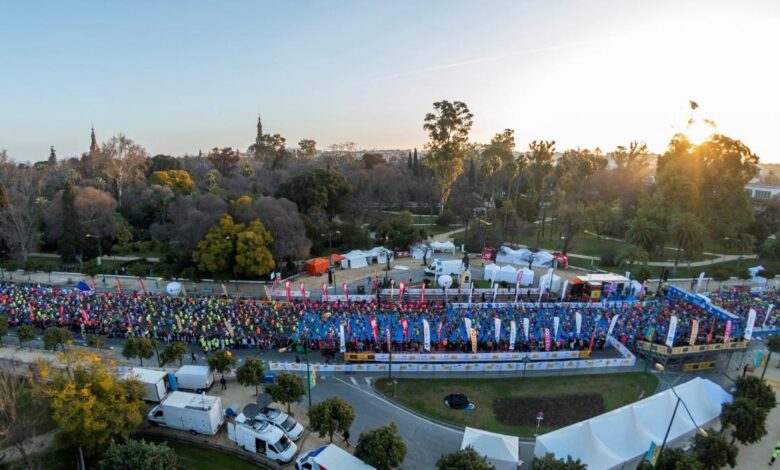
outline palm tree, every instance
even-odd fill
[[[620,265],[627,263],[630,268],[635,263],[641,263],[643,264],[649,261],[649,254],[646,250],[641,247],[637,245],[632,244],[626,246],[619,255]]]
[[[626,237],[629,242],[645,249],[648,253],[653,252],[661,237],[661,230],[657,225],[645,217],[638,216],[629,221]]]
[[[676,270],[680,257],[680,252],[685,251],[687,257],[690,259],[703,250],[704,234],[703,226],[697,217],[693,213],[686,212],[678,215],[673,221],[671,227],[671,236],[677,243],[677,251],[675,259],[674,269]]]

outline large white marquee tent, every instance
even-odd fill
[[[344,269],[354,269],[368,266],[368,258],[367,254],[359,250],[354,250],[342,255],[344,258],[341,262],[341,267]]]
[[[678,399],[671,390],[667,390],[653,396],[582,422],[539,436],[536,441],[534,454],[541,458],[547,453],[553,453],[559,458],[564,458],[568,455],[580,459],[591,468],[605,469],[626,468],[635,468],[648,449],[651,442],[661,445]],[[702,428],[709,426],[721,415],[721,405],[732,400],[731,396],[718,385],[711,381],[697,377],[674,388],[690,411],[693,421],[682,405],[678,408],[666,444],[671,444],[694,434],[698,426]]]
[[[454,255],[456,251],[456,247],[453,242],[449,241],[445,242],[434,241],[430,243],[430,247],[434,252],[449,252]]]
[[[523,463],[519,460],[519,440],[517,436],[512,436],[494,433],[477,429],[466,427],[461,445],[461,449],[465,449],[470,446],[479,454],[485,456],[489,462],[495,467],[495,470],[517,470],[518,466]]]
[[[532,267],[548,267],[552,266],[553,260],[553,256],[548,252],[541,250],[535,253],[528,249],[524,248],[515,250],[507,246],[502,246],[496,253],[495,261],[498,263],[508,263],[518,265],[528,265],[532,260]]]

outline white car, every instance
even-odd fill
[[[262,408],[260,414],[255,417],[256,420],[263,420],[273,424],[280,428],[292,441],[298,441],[302,436],[304,430],[303,426],[283,411],[274,408],[266,407],[267,408]]]

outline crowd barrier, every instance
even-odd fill
[[[504,352],[482,353],[392,353],[392,362],[438,362],[455,363],[460,362],[519,361],[526,359],[541,361],[556,359],[577,359],[591,356],[589,351],[561,351],[539,352]],[[345,362],[389,362],[390,358],[388,353],[344,353]]]
[[[505,372],[529,370],[556,370],[619,367],[633,366],[637,363],[635,358],[613,358],[611,359],[586,359],[563,361],[529,362],[475,363],[418,364],[414,363],[391,364],[387,363],[353,364],[337,364],[333,365],[315,364],[310,364],[310,370],[320,372],[387,372],[390,366],[393,372],[410,373],[446,372],[450,373],[469,372]],[[272,362],[268,363],[271,371],[306,372],[306,363]]]
[[[695,354],[707,352],[730,351],[747,349],[749,341],[744,340],[725,343],[718,343],[705,345],[683,346],[672,347],[662,344],[651,343],[644,341],[637,341],[637,349],[643,351],[656,353],[668,356]]]

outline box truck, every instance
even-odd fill
[[[187,365],[178,369],[175,374],[176,385],[176,389],[192,390],[198,393],[209,390],[214,383],[215,373],[207,366],[191,365]]]
[[[303,453],[299,457],[296,461],[295,466],[295,470],[375,470],[375,468],[367,464],[344,450],[333,444],[329,445]]]
[[[232,421],[228,422],[227,427],[229,439],[236,443],[238,447],[248,452],[262,455],[278,463],[288,463],[292,461],[297,451],[297,446],[276,426],[266,420],[249,419],[242,413]]]
[[[169,377],[167,372],[152,369],[136,368],[132,368],[123,376],[126,378],[132,378],[141,382],[145,388],[145,394],[143,398],[146,401],[159,403],[167,396],[169,389]]]
[[[166,427],[190,432],[192,434],[214,435],[218,432],[224,421],[224,415],[220,397],[176,391],[171,393],[161,404],[154,407],[149,413],[147,418],[153,425]]]
[[[424,269],[424,273],[427,275],[432,275],[437,277],[446,274],[457,278],[461,273],[463,266],[463,262],[460,260],[444,260],[434,259],[430,265]]]

